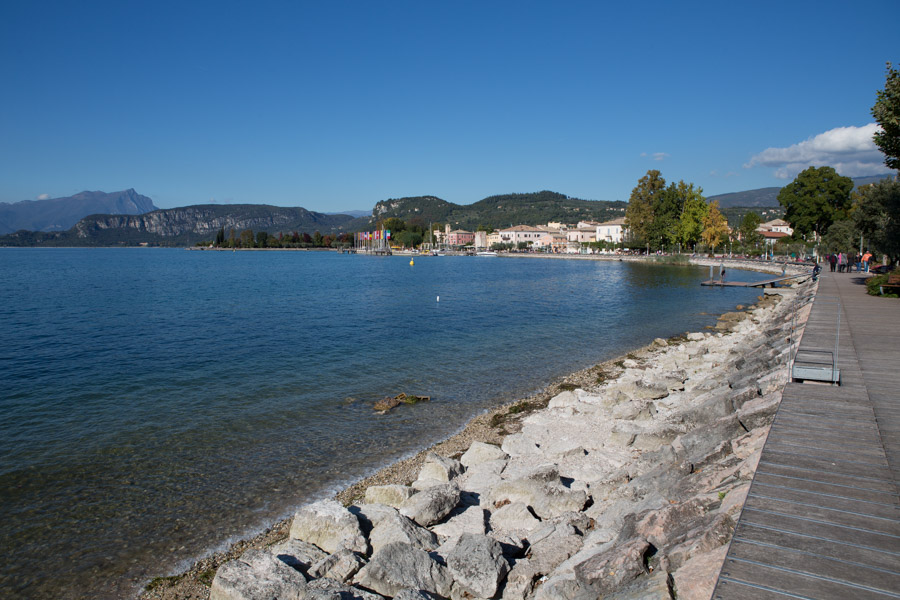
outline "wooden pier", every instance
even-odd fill
[[[753,282],[731,281],[724,281],[717,279],[712,279],[701,282],[702,286],[738,287],[775,287],[776,284],[804,277],[811,277],[811,272],[788,275],[761,281]]]
[[[900,502],[898,496],[900,469],[900,379],[896,376],[900,361],[900,301],[867,296],[861,274],[821,274],[817,297],[828,296],[828,302],[814,303],[799,348],[834,346],[836,321],[832,302],[841,302],[840,357],[841,385],[789,383],[765,444],[758,467],[714,591],[713,600],[789,600],[900,599]]]

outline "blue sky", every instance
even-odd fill
[[[431,194],[463,205],[494,194],[551,190],[586,199],[623,201],[648,169],[659,169],[667,180],[693,181],[709,195],[784,184],[808,164],[830,164],[849,175],[887,172],[871,142],[871,107],[884,82],[886,62],[900,63],[900,39],[895,30],[896,0],[844,2],[643,2],[621,7],[599,2],[97,2],[35,2],[0,2],[0,202],[65,196],[84,190],[115,191],[132,187],[164,208],[202,203],[264,203],[323,211],[370,209],[379,199]]]

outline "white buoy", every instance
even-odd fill
[[[440,300],[440,296],[437,296],[437,302],[441,301]]]

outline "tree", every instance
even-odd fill
[[[221,246],[224,242],[225,238],[224,227],[220,227],[216,235],[215,244],[216,248],[217,247]]]
[[[248,229],[241,232],[240,237],[240,247],[245,248],[252,248],[254,245],[254,235],[252,230]]]
[[[394,237],[393,233],[391,238],[405,248],[413,248],[419,246],[423,240],[423,236],[417,232],[409,230],[404,230]]]
[[[718,201],[716,200],[709,204],[707,214],[704,220],[704,228],[701,236],[704,243],[712,253],[721,242],[727,239],[729,231],[726,218],[722,214],[719,209]]]
[[[871,108],[871,113],[882,129],[874,134],[874,141],[885,156],[885,164],[892,169],[900,169],[900,71],[892,68],[892,64],[888,61],[885,86],[884,90],[878,90],[875,105]]]
[[[266,231],[259,231],[256,235],[256,246],[260,248],[266,248],[269,236]]]
[[[793,227],[795,236],[805,236],[811,233],[818,239],[834,221],[846,218],[847,212],[851,205],[850,194],[854,184],[850,178],[841,176],[831,167],[810,167],[797,175],[793,182],[782,188],[778,195],[778,201],[786,210],[784,218]]]
[[[321,247],[323,244],[323,237],[321,233],[317,230],[316,230],[313,235],[313,236],[312,240],[315,247]]]
[[[673,182],[654,197],[652,206],[653,218],[648,231],[648,240],[652,243],[658,242],[662,248],[677,242],[679,224],[684,204],[684,196],[680,193],[677,185]],[[685,186],[682,180],[678,185]]]
[[[744,215],[738,228],[742,241],[745,246],[757,246],[761,240],[761,235],[756,231],[762,221],[761,217],[756,213],[751,211]]]
[[[892,264],[900,260],[900,182],[885,180],[876,184],[870,185],[860,189],[858,198],[853,211],[853,220],[855,225],[868,241],[867,245],[870,250],[877,250],[888,255]]]
[[[679,241],[687,248],[693,250],[696,244],[701,240],[702,233],[704,229],[704,223],[708,213],[708,206],[704,198],[699,194],[694,197],[687,199],[679,223]]]
[[[849,252],[855,249],[859,240],[859,232],[852,219],[844,219],[833,223],[822,238],[821,251],[834,253],[843,252]]]
[[[633,239],[649,243],[654,217],[653,211],[655,198],[665,189],[665,181],[658,170],[649,170],[645,176],[640,179],[636,187],[632,190],[626,210],[625,224]]]
[[[407,229],[407,224],[404,220],[394,217],[383,220],[382,227],[385,229],[391,231],[392,236],[401,232]]]

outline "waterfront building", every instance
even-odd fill
[[[765,232],[776,233],[783,233],[789,236],[793,234],[793,230],[787,222],[781,219],[775,219],[761,224],[757,227],[756,231],[765,236]]]
[[[499,234],[501,239],[501,243],[512,244],[516,246],[522,241],[530,246],[534,246],[547,231],[543,228],[539,227],[524,225],[518,225],[516,226],[499,230]]]
[[[474,244],[473,244],[476,249],[489,247],[488,242],[488,235],[486,231],[476,231],[474,234]]]
[[[579,244],[594,242],[597,240],[597,224],[591,226],[587,225],[568,230],[566,234],[568,242],[573,242]],[[578,224],[581,225],[589,222],[583,222]]]
[[[567,248],[567,239],[565,234],[560,232],[548,231],[540,238],[535,246],[536,248],[540,248],[554,253],[565,252]]]
[[[447,245],[452,247],[459,246],[463,246],[474,243],[475,239],[475,234],[476,233],[464,230],[454,230],[447,233]]]
[[[598,224],[596,228],[596,240],[605,242],[618,244],[622,242],[624,238],[625,220],[624,216],[616,219]]]

